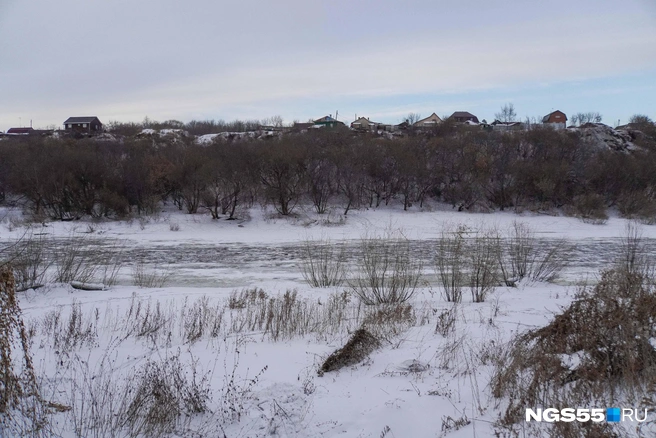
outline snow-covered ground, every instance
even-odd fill
[[[34,333],[31,353],[49,400],[72,406],[74,415],[82,411],[82,388],[92,376],[110,378],[112,387],[121,388],[127,378],[137,375],[148,360],[168,360],[177,355],[188,372],[194,363],[199,377],[206,376],[212,396],[207,405],[212,413],[192,416],[185,428],[200,431],[201,436],[254,437],[264,436],[295,437],[495,437],[493,424],[499,413],[499,401],[491,397],[489,385],[493,358],[516,332],[546,324],[554,313],[570,302],[579,283],[594,281],[600,267],[610,265],[617,252],[628,221],[613,216],[603,225],[587,224],[575,218],[507,213],[481,214],[457,213],[444,208],[413,213],[392,209],[351,211],[346,219],[336,213],[318,216],[308,209],[294,218],[281,218],[254,207],[245,220],[212,221],[208,215],[186,215],[176,212],[161,213],[160,217],[129,222],[71,222],[32,227],[32,232],[54,238],[60,243],[83,237],[93,248],[122,249],[123,263],[117,284],[104,291],[80,291],[66,284],[54,284],[19,295],[26,327]],[[351,295],[344,323],[338,327],[326,319],[303,334],[277,337],[261,327],[252,330],[234,326],[254,317],[238,306],[227,306],[230,298],[249,288],[260,288],[272,299],[292,289],[319,319],[330,301],[343,292],[346,287],[311,288],[303,279],[299,265],[303,242],[321,239],[346,245],[354,254],[362,236],[380,235],[391,231],[400,232],[412,242],[413,254],[423,261],[425,278],[412,300],[413,320],[402,322],[394,333],[386,332],[382,346],[361,363],[319,376],[316,371],[325,357],[344,344],[367,311]],[[462,224],[470,230],[493,228],[507,231],[516,220],[527,224],[541,242],[562,239],[576,246],[560,279],[553,283],[520,282],[517,287],[496,287],[484,303],[473,303],[465,289],[463,303],[455,306],[444,300],[431,263],[437,240],[444,228]],[[148,288],[131,286],[136,261],[166,277],[165,286]],[[0,210],[0,244],[23,236],[25,228],[8,219],[18,213]],[[153,315],[158,304],[162,322],[154,332],[133,325],[148,311]],[[75,427],[71,412],[58,414],[53,431],[69,437]],[[196,338],[189,339],[196,308],[208,314],[197,320],[217,324],[214,331],[205,327]],[[656,225],[640,228],[650,255],[656,254]],[[65,337],[69,326],[75,322],[89,336],[76,340]],[[71,324],[73,311],[80,317]],[[454,322],[445,328],[446,318]],[[455,424],[466,418],[461,428]]]

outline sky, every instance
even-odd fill
[[[553,0],[545,3],[510,0],[456,2],[437,0],[334,0],[330,2],[306,0],[185,0],[59,0],[0,0],[0,132],[16,126],[59,127],[70,116],[97,116],[103,121],[141,122],[146,116],[152,120],[260,120],[279,114],[287,123],[332,115],[347,123],[362,115],[383,123],[400,123],[409,113],[449,115],[455,111],[468,111],[491,122],[504,104],[513,103],[519,118],[538,118],[558,108],[569,115],[579,112],[598,111],[606,124],[626,123],[631,115],[639,113],[656,119],[656,0]]]

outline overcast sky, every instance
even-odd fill
[[[184,1],[164,0],[0,0],[0,130],[33,122],[35,127],[60,126],[67,117],[95,115],[103,121],[129,121],[177,119],[186,122],[193,119],[261,119],[279,114],[288,122],[339,113],[339,119],[350,123],[356,115],[395,124],[411,111],[426,116],[434,112],[441,116],[464,109],[490,121],[502,105],[512,101],[520,117],[539,117],[557,108],[567,113],[599,111],[607,124],[625,123],[632,114],[645,113],[656,120],[656,0],[553,0],[545,3],[522,0],[472,0],[465,2],[434,0],[401,1],[381,0],[320,1],[304,0],[188,0]]]

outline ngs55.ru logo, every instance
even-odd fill
[[[648,409],[628,408],[622,408],[613,407],[609,408],[565,408],[561,409],[551,408],[526,409],[526,421],[549,422],[617,422],[629,421],[646,422],[648,415]]]

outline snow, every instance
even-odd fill
[[[455,309],[457,319],[454,331],[445,337],[435,331],[436,317],[453,305],[444,301],[435,279],[420,289],[411,302],[418,316],[416,324],[391,339],[361,364],[317,376],[318,364],[348,339],[348,331],[337,334],[317,333],[275,342],[262,332],[227,334],[221,338],[204,337],[191,343],[177,335],[177,327],[168,341],[159,344],[145,338],[124,337],[127,312],[135,300],[171,310],[171,316],[204,298],[212,305],[224,305],[233,291],[257,286],[273,297],[295,288],[303,300],[325,303],[327,296],[343,291],[343,287],[312,289],[304,282],[289,250],[309,238],[356,243],[362,236],[400,229],[408,239],[427,241],[438,238],[445,225],[462,224],[473,230],[492,226],[504,230],[518,220],[529,225],[540,239],[564,238],[572,242],[619,242],[628,221],[613,216],[603,225],[588,224],[570,217],[506,213],[480,214],[458,213],[439,205],[432,210],[404,212],[397,208],[351,211],[346,219],[337,212],[321,216],[313,214],[310,209],[300,210],[295,218],[282,218],[259,208],[252,208],[238,221],[211,220],[208,215],[185,215],[171,210],[147,221],[93,223],[92,238],[123,242],[131,248],[175,253],[189,247],[204,251],[211,247],[231,250],[234,257],[241,250],[253,257],[266,250],[265,257],[246,263],[239,259],[233,264],[218,253],[215,262],[171,263],[155,267],[173,272],[172,286],[145,289],[129,285],[129,268],[124,272],[119,285],[100,291],[76,290],[69,285],[57,284],[19,296],[27,327],[39,327],[50,312],[59,309],[67,316],[75,303],[99,330],[97,342],[81,345],[75,354],[91,364],[98,363],[109,350],[118,374],[129,376],[148,358],[167,356],[179,350],[186,364],[195,361],[201,369],[211,373],[211,384],[216,404],[233,369],[241,385],[258,376],[257,382],[245,392],[239,421],[222,422],[226,437],[307,437],[311,436],[378,437],[387,425],[393,437],[435,437],[440,435],[445,417],[470,419],[471,423],[446,435],[450,437],[495,437],[493,423],[499,414],[498,405],[489,392],[491,362],[480,359],[520,331],[541,326],[573,298],[577,282],[597,275],[583,266],[572,272],[568,284],[522,282],[516,288],[498,287],[484,303],[472,303],[466,289],[464,302]],[[32,352],[38,375],[48,376],[47,381],[66,371],[56,364],[63,359],[43,335],[37,335]],[[38,231],[61,240],[87,233],[86,223],[49,223]],[[0,242],[21,237],[25,230],[1,225]],[[656,226],[644,226],[643,237],[656,240]],[[575,354],[561,359],[575,368],[579,358]],[[180,230],[172,233],[169,223],[180,223]],[[14,212],[0,211],[0,218],[5,218]]]

